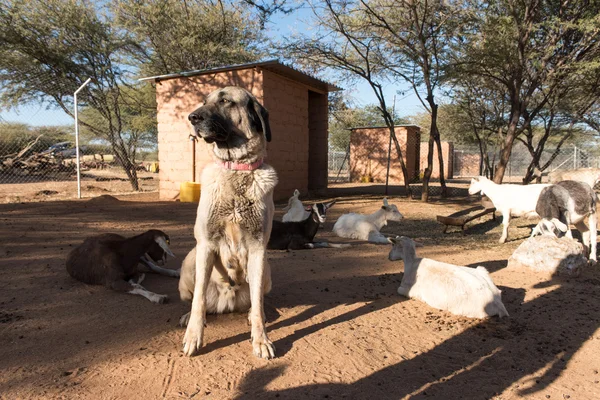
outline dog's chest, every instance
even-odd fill
[[[239,230],[249,234],[253,237],[260,237],[263,231],[264,217],[265,210],[264,203],[262,198],[256,198],[256,191],[255,187],[256,183],[252,174],[229,174],[219,181],[217,191],[221,194],[215,197],[208,219],[208,232],[211,237],[221,237],[225,235],[234,227],[239,227]]]

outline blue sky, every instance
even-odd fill
[[[26,123],[34,126],[45,125],[58,125],[73,124],[73,119],[60,110],[49,109],[44,105],[32,104],[9,111],[0,110],[0,121],[19,122]],[[275,15],[271,22],[267,24],[267,35],[275,39],[301,31],[310,29],[305,22],[310,18],[311,12],[308,7],[304,6],[289,15]],[[396,112],[401,116],[413,115],[423,111],[422,105],[412,91],[406,86],[389,84],[385,88],[386,100],[391,107],[395,94],[396,96]],[[351,96],[355,105],[360,106],[371,104],[377,104],[377,100],[371,88],[367,83],[359,82],[352,86],[342,82],[335,82]],[[327,79],[335,81],[335,75]],[[397,90],[405,94],[396,94]]]

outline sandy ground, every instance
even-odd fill
[[[534,222],[516,219],[510,229],[511,241],[503,245],[497,243],[501,228],[487,216],[471,225],[465,236],[455,233],[444,235],[434,216],[466,208],[465,202],[422,202],[392,198],[407,219],[384,228],[384,232],[410,236],[424,243],[419,255],[458,264],[486,266],[503,292],[503,299],[511,317],[486,321],[461,318],[431,308],[415,300],[408,300],[395,293],[402,277],[403,263],[387,261],[388,246],[356,242],[352,248],[269,252],[274,285],[265,302],[269,334],[277,348],[277,358],[269,362],[252,356],[246,314],[209,316],[203,353],[190,359],[181,354],[184,330],[176,324],[190,306],[178,299],[176,279],[148,274],[144,286],[153,291],[170,295],[171,303],[156,306],[140,296],[120,294],[71,280],[63,265],[68,251],[90,235],[108,231],[132,235],[154,227],[170,233],[176,258],[168,264],[175,269],[193,244],[192,227],[196,212],[194,204],[152,201],[156,196],[146,194],[117,201],[109,199],[0,205],[0,398],[128,399],[187,398],[237,399],[303,399],[307,398],[388,399],[415,398],[452,399],[600,399],[600,267],[589,268],[578,278],[548,278],[526,270],[506,267],[508,257],[527,235]],[[326,227],[317,236],[341,242],[330,233],[335,218],[347,211],[372,212],[380,206],[381,196],[345,196],[331,209]]]

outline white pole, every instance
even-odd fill
[[[78,198],[81,199],[81,184],[80,161],[79,141],[78,118],[77,94],[92,80],[89,78],[74,92],[74,107],[75,129],[76,151],[77,185],[77,190]]]
[[[574,153],[573,151],[574,156],[573,161],[573,169],[576,169],[577,167],[577,149],[576,145],[573,145]]]

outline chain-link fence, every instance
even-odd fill
[[[74,124],[57,112],[53,122],[53,113],[44,113],[43,117],[36,118],[35,113],[26,119],[28,123],[18,122],[24,119],[17,114],[2,110],[0,114],[0,203],[49,200],[56,199],[71,199],[77,197],[76,154],[74,131]],[[81,191],[84,198],[104,194],[120,194],[132,191],[132,186],[123,170],[116,161],[110,146],[97,139],[89,139],[80,144],[81,176]],[[158,191],[158,166],[156,160],[156,149],[149,148],[140,150],[140,158],[136,164],[140,188],[144,191]]]
[[[375,192],[387,181],[400,192],[405,184],[394,141],[390,150],[389,131],[386,127],[353,128],[351,135],[349,152],[329,150],[329,184],[348,183],[357,185],[370,184]],[[470,177],[482,175],[483,166],[478,146],[456,146],[448,142],[442,142],[441,149],[444,165],[444,175],[450,196],[466,195]],[[411,125],[396,126],[396,136],[402,151],[413,194],[418,195],[422,188],[422,179],[428,163],[429,143],[421,141],[421,134],[418,127]],[[549,173],[556,170],[568,170],[592,167],[600,167],[600,150],[595,147],[586,148],[583,143],[575,145],[571,144],[564,145],[555,155],[555,148],[550,147],[541,155],[540,166],[551,160],[550,164],[542,173],[542,181],[547,182]],[[515,143],[504,178],[504,182],[522,183],[533,157],[522,143]],[[437,146],[434,146],[432,175],[430,180],[429,193],[434,196],[441,193],[438,154]],[[488,153],[489,161],[492,166],[497,164],[499,155],[497,149]],[[388,172],[388,155],[389,157],[389,175]]]
[[[555,148],[549,148],[543,152],[540,161],[540,165],[544,165],[553,157],[552,161],[548,167],[542,172],[542,180],[546,182],[548,173],[558,170],[569,170],[592,167],[596,168],[600,167],[600,155],[595,151],[590,151],[598,149],[588,149],[582,146],[570,144],[572,145],[566,145],[559,149],[557,153]],[[478,147],[462,146],[454,150],[453,155],[453,168],[455,177],[470,177],[482,174],[480,167],[481,157]],[[504,181],[509,182],[521,182],[526,173],[532,159],[531,155],[521,142],[514,145],[509,162],[507,166]],[[497,153],[491,152],[487,155],[494,165],[498,157]]]
[[[340,182],[349,182],[350,178],[349,151],[337,151],[330,149],[328,155],[328,178],[329,182],[335,183]]]

